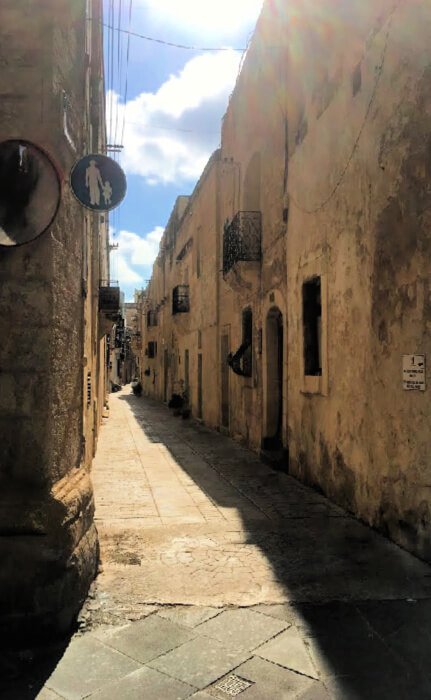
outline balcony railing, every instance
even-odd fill
[[[119,310],[120,312],[120,288],[113,286],[99,286],[99,311],[113,321],[117,321]]]
[[[262,219],[260,211],[240,211],[235,216],[230,223],[226,223],[224,228],[223,245],[223,273],[226,274],[237,262],[244,261],[261,261],[261,249]]]
[[[173,289],[172,304],[172,312],[173,314],[189,312],[190,308],[189,295],[189,285],[179,285]]]

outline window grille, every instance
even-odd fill
[[[237,213],[230,223],[227,221],[224,227],[223,244],[223,273],[227,274],[237,262],[244,261],[261,261],[261,249],[262,219],[260,211],[242,211]]]
[[[91,371],[87,372],[87,402],[86,404],[88,409],[91,405],[92,397],[92,382]]]
[[[172,314],[182,313],[190,312],[189,291],[189,285],[179,285],[173,289],[172,304]]]

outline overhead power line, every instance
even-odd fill
[[[126,68],[125,85],[124,97],[124,101],[123,120],[121,134],[121,143],[124,143],[124,137],[126,118],[127,101],[128,91],[128,73],[130,58],[130,30],[132,19],[132,8],[133,0],[129,0],[129,5],[128,22],[129,20],[128,30],[124,30],[127,34]],[[120,26],[118,30],[120,33]]]
[[[117,71],[118,79],[121,86],[122,64],[122,57],[123,55],[120,38],[120,35],[118,35],[117,40]],[[119,111],[117,107],[115,118],[115,126],[113,140],[112,138],[113,143],[118,143]],[[118,27],[121,28],[122,14],[122,0],[118,0]]]
[[[166,41],[152,37],[150,37],[128,30],[119,28],[107,23],[102,23],[104,27],[114,31],[126,34],[129,36],[133,36],[145,40],[167,46],[186,50],[199,51],[231,51],[244,52],[246,48],[222,47],[205,47],[184,45]]]
[[[208,134],[212,135],[219,134],[219,130],[188,129],[184,128],[168,126],[164,126],[155,124],[146,124],[141,122],[126,120],[126,124],[130,124],[134,125],[141,126],[145,129],[159,129],[163,130],[194,134]]]

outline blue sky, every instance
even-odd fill
[[[118,280],[127,300],[132,300],[134,289],[144,287],[150,275],[162,232],[178,195],[190,194],[211,152],[219,145],[221,120],[237,77],[241,52],[230,50],[211,52],[191,51],[159,44],[131,36],[129,59],[127,64],[127,35],[105,27],[105,73],[107,92],[108,143],[123,141],[124,149],[120,156],[115,156],[127,174],[128,190],[124,202],[110,215],[111,239],[120,245],[111,255],[111,277]],[[244,47],[253,31],[263,0],[140,0],[132,0],[131,31],[173,43],[230,49]],[[129,0],[105,0],[105,22],[124,29],[129,29]],[[127,101],[124,103],[127,74]]]

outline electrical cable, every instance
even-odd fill
[[[128,88],[128,71],[130,59],[130,36],[131,38],[130,30],[132,18],[132,12],[133,0],[129,0],[129,27],[127,43],[126,60],[125,88],[124,94],[123,107],[123,121],[121,135],[121,143],[123,146],[125,129],[126,117],[127,102]]]
[[[175,48],[194,51],[231,51],[244,52],[248,48],[220,47],[207,47],[193,46],[174,43],[152,37],[150,37],[128,30],[116,28],[109,24],[103,22],[103,26],[112,30],[123,33],[148,41]]]
[[[109,111],[109,142],[112,143],[113,135],[113,103],[114,81],[114,0],[109,0],[109,15],[111,23],[111,30],[108,36],[108,60],[110,79],[108,86],[110,96]]]
[[[120,33],[117,33],[117,71],[119,88],[121,89],[122,66],[121,35]],[[113,139],[113,144],[117,143],[117,139],[119,122],[119,110],[117,105],[115,117],[115,127]],[[118,27],[121,31],[122,11],[122,0],[118,0]]]
[[[146,128],[166,130],[167,131],[172,131],[184,133],[198,134],[209,134],[214,135],[219,134],[219,130],[216,131],[208,130],[186,129],[174,127],[169,127],[153,124],[142,124],[142,122],[138,122],[127,120],[126,119],[126,123],[139,126],[141,125]]]

